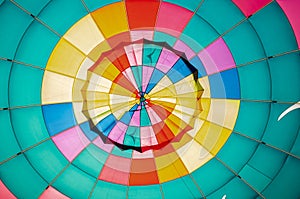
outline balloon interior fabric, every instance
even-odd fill
[[[0,198],[61,198],[130,198],[204,198],[212,199],[225,198],[300,198],[300,58],[299,53],[300,39],[300,22],[299,17],[300,1],[296,0],[165,0],[161,1],[155,0],[42,0],[38,1],[0,0],[0,148]]]

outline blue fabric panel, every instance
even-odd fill
[[[93,140],[99,135],[97,134],[93,131],[92,131],[88,122],[86,122],[81,124],[80,123],[80,127],[82,131],[85,135],[91,142]]]
[[[49,135],[52,136],[60,132],[72,127],[76,124],[73,110],[72,105],[72,103],[63,103],[65,104],[61,104],[45,105],[43,107],[43,112],[47,128],[48,128]]]
[[[109,115],[103,119],[96,125],[99,130],[105,135],[108,136],[108,135],[113,128],[116,124],[116,120],[117,121],[114,115],[112,114]]]
[[[208,75],[207,74],[203,64],[199,58],[200,57],[196,56],[190,60],[190,62],[198,71],[198,78]]]
[[[156,69],[153,72],[147,87],[146,89],[146,93],[149,93],[157,84],[162,78],[165,74],[162,72]]]
[[[167,75],[172,82],[175,83],[183,79],[193,73],[194,72],[190,70],[184,61],[180,58],[168,72]]]

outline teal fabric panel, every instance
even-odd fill
[[[132,156],[132,151],[131,149],[127,150],[121,150],[119,147],[115,146],[111,152],[112,155],[123,157],[128,158],[130,159]]]
[[[56,31],[61,35],[65,35],[64,34],[73,24],[79,20],[84,16],[88,14],[84,6],[80,0],[63,0],[65,1],[57,0],[52,0],[43,10],[39,15],[39,19],[40,19]]]
[[[194,12],[200,4],[201,0],[194,0],[190,1],[182,0],[164,0],[164,2],[167,2],[178,5],[181,7],[183,7],[190,10]]]
[[[233,169],[234,171],[239,172],[242,168],[247,162],[255,151],[258,144],[255,142],[239,135],[232,133],[227,141],[217,155],[218,158],[220,159]]]
[[[262,43],[261,43],[257,34],[251,25],[248,21],[246,21],[241,24],[229,32],[225,35],[223,37],[224,40],[230,50],[235,61],[236,65],[244,64],[252,61],[260,59],[265,57],[264,49]]]
[[[8,103],[8,92],[9,78],[10,72],[12,65],[12,63],[7,61],[0,60],[0,89],[1,93],[0,98],[0,108],[5,108],[9,106]]]
[[[15,2],[16,2],[22,7],[31,13],[36,16],[50,1],[51,0],[38,0],[40,1],[32,0],[15,0]]]
[[[129,186],[128,197],[128,199],[141,199],[139,198],[148,199],[161,199],[162,197],[162,195],[160,189],[160,185],[149,185],[145,186]]]
[[[270,56],[284,52],[292,50],[298,49],[297,43],[294,34],[293,30],[286,16],[276,1],[274,1],[268,5],[252,16],[249,20],[253,25],[259,36],[260,37],[266,52],[268,56]]]
[[[287,160],[277,176],[267,188],[263,193],[266,198],[278,199],[287,198],[291,199],[294,198],[299,198],[300,194],[300,188],[299,190],[300,184],[300,160],[292,157],[288,157]]]
[[[255,169],[248,165],[245,165],[241,171],[240,171],[239,175],[248,183],[255,189],[260,192],[262,192],[265,188],[271,181],[272,180]]]
[[[112,198],[113,199],[122,199],[126,198],[127,188],[127,186],[125,186],[108,182],[103,181],[99,180],[96,185],[91,198],[94,199],[100,199],[98,198],[108,199]]]
[[[290,152],[295,155],[299,157],[300,157],[300,129],[299,127],[298,134],[298,135],[294,142],[294,145]]]
[[[235,131],[243,134],[260,140],[262,136],[268,121],[269,113],[270,109],[270,105],[269,103],[257,102],[253,102],[241,101],[238,115],[234,130]]]
[[[278,120],[279,115],[289,107],[292,105],[288,104],[278,104],[274,103],[271,107],[271,111],[269,120],[262,140],[267,143],[276,147],[277,147],[286,151],[290,151],[293,145],[293,143],[297,136],[299,128],[300,114],[300,109],[296,110],[289,113],[279,121]]]
[[[238,68],[239,79],[240,83],[241,91],[241,97],[242,99],[251,100],[270,100],[271,98],[271,80],[268,65],[266,61],[261,61],[263,62],[258,62]]]
[[[219,34],[222,34],[227,31],[235,25],[240,21],[245,18],[241,11],[235,6],[235,4],[230,1],[210,0],[206,1],[205,0],[196,13],[202,17],[217,30]]]
[[[41,175],[45,180],[49,183],[59,174],[68,163],[68,161],[61,153],[57,148],[55,144],[54,144],[51,139],[40,144],[25,152],[26,156],[32,165]]]
[[[53,184],[53,188],[54,187],[59,191],[63,190],[64,194],[71,198],[88,198],[90,192],[96,180],[96,179],[91,176],[87,174],[83,171],[72,165],[70,165],[57,179]]]
[[[13,131],[11,123],[10,114],[8,110],[1,110],[0,113],[0,138],[1,136],[0,143],[0,149],[1,153],[0,154],[0,162],[16,154],[21,151],[18,144],[16,139],[14,135],[14,131]]]
[[[8,58],[13,59],[14,57],[15,52],[18,46],[18,44],[26,29],[30,24],[33,19],[33,18],[17,7],[12,3],[9,1],[5,1],[2,5],[1,3],[0,12],[0,25],[1,29],[0,34],[0,57],[4,57]]]
[[[59,37],[52,32],[47,28],[37,21],[34,21],[29,27],[25,34],[23,38],[20,42],[20,46],[18,50],[16,55],[16,59],[25,63],[40,67],[45,68],[46,65],[52,51],[59,39]]]
[[[248,163],[251,167],[257,170],[266,176],[272,179],[276,176],[277,173],[281,168],[286,158],[286,154],[261,144],[257,149],[255,153],[251,159]]]
[[[196,52],[198,52],[202,49],[206,47],[219,37],[219,35],[213,27],[199,16],[199,15],[195,14],[191,19],[183,31],[180,37],[181,40],[183,41],[191,48]]]
[[[169,45],[172,46],[174,45],[177,39],[174,37],[168,34],[158,31],[154,31],[154,36],[153,40],[156,42],[165,42]]]
[[[98,179],[98,177],[102,168],[105,163],[108,156],[108,153],[102,150],[96,146],[92,144],[91,144],[83,150],[73,161],[72,163],[79,168]]]
[[[243,199],[251,198],[255,198],[257,195],[258,194],[254,191],[246,184],[240,179],[237,177],[235,177],[235,178],[228,182],[221,188],[214,193],[208,196],[207,199],[221,199],[225,194],[226,196],[226,198],[233,199],[245,198]]]
[[[34,68],[18,64],[13,64],[10,80],[9,91],[9,99],[10,105],[11,107],[20,106],[24,106],[40,104],[41,102],[41,88],[43,75],[44,71],[39,69]]]
[[[183,198],[187,199],[189,198],[193,199],[194,198],[199,198],[202,196],[200,192],[197,188],[195,184],[189,175],[187,176],[170,181],[162,184],[162,191],[164,195],[164,198],[179,198],[177,199]]]
[[[209,195],[210,194],[218,189],[226,183],[232,178],[235,176],[223,165],[218,161],[216,159],[212,159],[200,168],[193,172],[192,175],[198,185],[205,195]]]
[[[272,80],[272,99],[276,101],[293,102],[298,102],[300,99],[300,91],[299,87],[300,83],[300,59],[299,52],[295,53],[294,53],[274,58],[269,60],[271,76]]]
[[[32,107],[15,109],[11,110],[11,114],[13,129],[14,127],[15,134],[19,142],[22,149],[24,149],[33,145],[49,137],[49,135],[45,125],[42,113],[42,111],[41,107],[37,106],[38,107]]]
[[[9,161],[4,164],[0,165],[0,173],[1,179],[4,183],[11,191],[17,198],[38,198],[39,195],[44,191],[48,184],[42,179],[39,175],[31,166],[25,158],[24,155],[20,155]]]
[[[116,2],[120,2],[120,0],[103,0],[99,1],[91,0],[84,0],[85,3],[90,11],[91,12],[97,9],[105,6]]]

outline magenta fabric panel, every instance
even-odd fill
[[[68,197],[57,191],[57,190],[50,186],[50,187],[47,188],[42,194],[39,198],[40,199],[69,199],[69,197]]]
[[[232,0],[239,8],[244,14],[244,15],[248,17],[249,16],[256,12],[272,1],[272,0],[240,0]]]

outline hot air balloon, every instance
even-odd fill
[[[209,198],[300,198],[300,114],[299,110],[300,90],[300,58],[299,53],[300,39],[299,0],[195,0],[191,1],[177,0],[63,0],[22,1],[18,0],[0,0],[0,136],[0,198],[61,198],[130,198]]]

